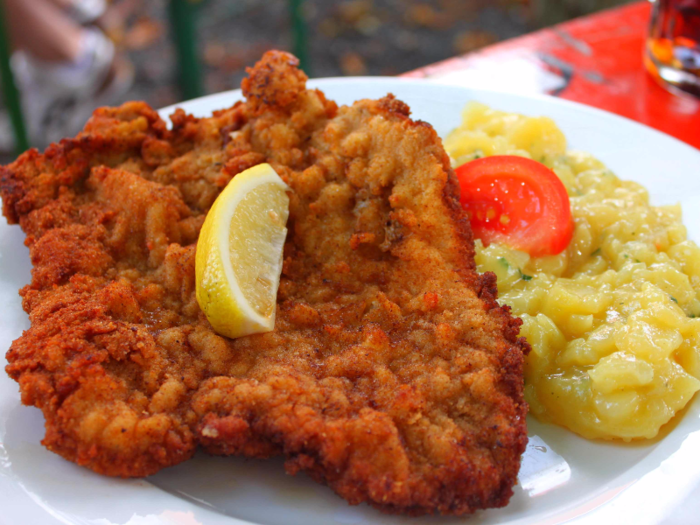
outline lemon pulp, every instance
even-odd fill
[[[275,309],[277,287],[281,268],[281,257],[287,231],[285,225],[288,213],[281,215],[278,210],[288,210],[288,198],[283,189],[274,183],[266,183],[249,192],[238,206],[230,222],[229,237],[229,254],[233,271],[242,293],[248,300],[253,308],[262,316],[270,316]]]

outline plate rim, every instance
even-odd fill
[[[523,99],[532,99],[551,104],[574,108],[610,119],[616,120],[627,125],[642,128],[655,135],[671,141],[700,155],[699,149],[671,135],[645,124],[624,116],[593,106],[543,93],[520,93],[509,91],[505,89],[487,89],[465,85],[456,85],[452,83],[443,82],[439,79],[380,76],[356,76],[350,77],[334,76],[331,77],[310,78],[307,82],[308,87],[319,88],[328,84],[345,83],[355,84],[376,83],[399,83],[407,85],[436,86],[456,91],[465,90],[476,92],[498,94]],[[200,104],[220,98],[232,97],[233,101],[243,99],[242,88],[214,93],[168,105],[156,110],[163,119],[169,121],[165,117],[184,105]]]

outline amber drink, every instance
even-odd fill
[[[654,0],[649,33],[647,41],[645,60],[647,68],[654,77],[665,85],[700,97],[700,0]]]

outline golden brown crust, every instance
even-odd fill
[[[409,107],[392,96],[339,108],[316,90],[305,90],[305,78],[290,55],[271,51],[253,68],[243,87],[249,100],[200,120],[177,110],[170,132],[152,110],[140,102],[97,111],[83,133],[40,154],[30,151],[0,173],[4,215],[24,228],[33,264],[32,283],[20,292],[33,326],[9,349],[7,373],[20,383],[23,402],[41,408],[46,418],[45,446],[70,460],[107,475],[144,476],[189,458],[198,444],[211,453],[266,457],[285,454],[289,473],[304,471],[354,504],[365,501],[386,512],[460,514],[508,503],[526,441],[522,366],[527,344],[517,336],[520,322],[496,303],[495,276],[476,274],[471,230],[458,202],[458,186],[439,138],[429,125],[409,119]],[[270,162],[291,187],[289,229],[274,332],[230,340],[214,333],[199,309],[194,294],[194,247],[204,216],[220,191],[236,173],[263,161]]]
[[[241,87],[251,112],[256,115],[266,111],[278,110],[283,111],[291,107],[297,100],[298,94],[305,90],[306,77],[302,71],[298,70],[299,60],[289,53],[274,50],[267,53],[264,60],[257,64],[255,68],[245,68],[249,76],[242,81]]]

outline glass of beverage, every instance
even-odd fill
[[[645,64],[650,73],[666,86],[672,86],[683,91],[700,97],[700,0],[652,0],[653,6],[649,35],[647,41],[645,57]]]

